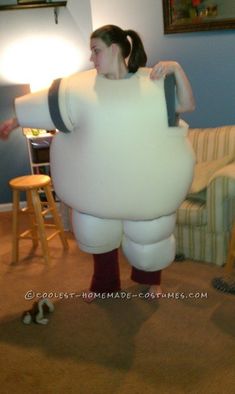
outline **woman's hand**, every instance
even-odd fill
[[[168,75],[176,72],[177,68],[181,67],[180,66],[177,62],[173,61],[162,61],[158,63],[152,68],[150,75],[150,78],[154,80],[157,79],[164,78]]]
[[[176,113],[189,112],[195,110],[195,103],[193,94],[191,86],[189,81],[185,73],[180,64],[175,61],[161,61],[155,65],[152,69],[150,73],[150,77],[153,81],[161,78],[165,78],[168,74],[174,74],[175,78],[176,86]]]
[[[3,121],[5,122],[0,123],[0,139],[5,140],[7,140],[9,136],[9,135],[13,130],[19,126],[18,122],[16,118],[12,118],[10,119]]]

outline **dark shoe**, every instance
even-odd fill
[[[235,294],[235,278],[233,277],[228,276],[226,277],[221,277],[215,278],[212,280],[212,284],[215,289],[216,287],[216,289],[226,293]]]
[[[185,258],[184,254],[176,254],[175,257],[175,261],[184,261],[185,259]]]

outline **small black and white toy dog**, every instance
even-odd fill
[[[34,303],[31,309],[23,313],[22,320],[23,323],[28,325],[32,323],[33,322],[37,324],[41,324],[46,325],[49,321],[49,319],[45,316],[50,313],[54,312],[54,306],[49,299],[42,299],[39,301]]]

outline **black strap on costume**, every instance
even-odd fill
[[[177,114],[175,110],[175,84],[176,86],[175,78],[173,74],[169,74],[171,75],[167,75],[164,81],[164,85],[166,102],[167,107],[168,119],[168,123],[169,127],[172,127],[177,126],[178,122],[178,118]]]
[[[48,102],[50,115],[55,126],[58,130],[67,133],[71,132],[66,126],[61,116],[59,106],[59,101],[58,97],[59,89],[61,78],[54,80],[49,90],[48,97]],[[175,111],[175,78],[173,74],[166,76],[164,82],[164,86],[166,102],[167,107],[168,119],[168,123],[169,127],[173,127],[177,125],[178,121],[178,117]]]
[[[61,116],[60,110],[59,107],[59,97],[58,97],[60,82],[61,82],[61,78],[54,80],[50,88],[49,87],[48,98],[48,102],[50,115],[53,122],[56,128],[57,129],[65,133],[69,133],[70,131],[66,126]]]

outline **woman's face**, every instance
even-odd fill
[[[109,74],[113,72],[114,66],[114,62],[113,45],[108,46],[99,38],[92,38],[90,43],[91,53],[90,61],[92,61],[93,62],[98,74],[108,75]]]

